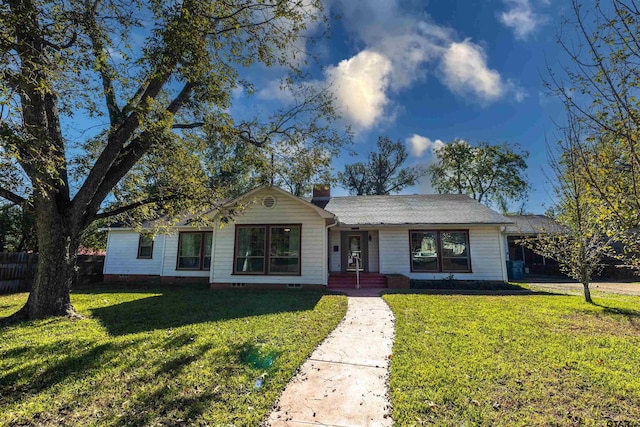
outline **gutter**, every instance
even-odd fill
[[[323,278],[324,283],[328,288],[328,279],[330,264],[329,241],[329,233],[330,235],[329,229],[338,225],[338,220],[334,217],[333,220],[333,224],[327,225],[326,230],[325,239],[323,239],[323,243],[326,263],[326,268],[324,269]]]
[[[376,229],[381,228],[395,228],[418,227],[459,227],[457,228],[466,227],[503,227],[514,223],[402,223],[398,224],[378,223],[358,223],[356,224],[340,223],[340,227],[351,228],[355,227],[366,228],[372,228]]]
[[[501,225],[498,229],[500,234],[499,235],[499,243],[500,251],[501,255],[500,255],[502,270],[503,282],[508,283],[509,281],[507,271],[507,267],[506,263],[507,261],[506,252],[507,250],[505,246],[506,237],[505,233],[506,227]]]

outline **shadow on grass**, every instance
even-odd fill
[[[599,303],[593,302],[593,305],[602,308],[603,312],[610,314],[621,315],[629,318],[629,320],[633,320],[640,317],[640,310],[635,310],[623,308],[613,307],[607,306]]]
[[[187,425],[194,423],[197,418],[204,413],[212,402],[224,400],[225,396],[214,391],[199,392],[191,396],[178,396],[167,391],[165,386],[135,399],[111,425],[116,426],[132,426],[155,425],[160,420],[170,421],[166,424],[160,423],[156,425]]]
[[[214,404],[227,406],[229,398],[229,384],[219,383],[209,387],[189,386],[182,386],[179,391],[165,386],[161,380],[155,386],[137,396],[132,402],[111,424],[115,426],[128,425],[199,425],[198,418]],[[224,378],[232,378],[242,371],[242,365],[262,371],[270,370],[274,361],[281,355],[276,351],[260,344],[245,342],[232,345],[228,349],[226,362],[216,367],[217,372]],[[212,347],[208,344],[195,347],[191,347],[188,354],[175,355],[165,360],[154,373],[154,378],[177,378],[191,364],[201,359]],[[191,340],[189,334],[182,334],[174,340],[168,341],[166,345],[179,347],[188,344]],[[250,390],[244,390],[244,394],[249,394]]]
[[[542,295],[555,296],[561,296],[562,294],[552,292],[533,290],[518,285],[507,283],[479,282],[481,283],[450,281],[436,281],[429,283],[425,281],[421,281],[421,283],[412,283],[412,289],[392,289],[382,292],[385,294],[419,294],[442,295],[461,295],[504,296]]]
[[[312,310],[324,294],[320,292],[307,291],[267,290],[196,290],[184,288],[180,290],[162,290],[162,294],[128,301],[108,306],[91,309],[92,315],[100,321],[110,334],[116,336],[160,329],[167,329],[192,324],[287,312],[292,312]]]
[[[55,363],[32,362],[4,374],[0,374],[0,405],[5,406],[28,400],[32,396],[44,393],[62,382],[72,383],[74,389],[65,395],[65,399],[53,403],[40,421],[44,424],[71,421],[65,417],[75,412],[74,402],[76,398],[89,395],[95,391],[81,384],[88,378],[97,379],[100,372],[108,372],[107,378],[116,378],[120,381],[131,381],[131,387],[138,386],[135,379],[142,369],[135,366],[140,360],[122,359],[121,354],[131,347],[137,347],[145,341],[141,338],[123,343],[112,342],[96,344],[88,348],[73,349],[68,341],[42,346],[20,347],[14,352],[3,352],[2,357],[12,354],[26,361],[55,360]],[[123,407],[116,411],[115,417],[109,422],[110,412],[102,423],[116,426],[156,424],[159,419],[159,425],[191,425],[213,402],[227,398],[206,387],[182,388],[168,387],[172,379],[179,378],[188,366],[201,359],[211,348],[210,344],[192,346],[196,335],[183,333],[163,339],[158,345],[165,350],[166,357],[157,364],[147,388],[133,399],[130,405],[126,405],[127,400],[120,396],[106,397],[103,383],[111,380],[98,381],[97,397],[90,397],[89,405],[95,405],[94,399],[100,399],[103,404],[108,403]],[[241,363],[242,346],[231,349],[234,359]]]
[[[0,376],[0,395],[3,404],[13,403],[24,399],[27,395],[39,393],[54,386],[63,381],[67,381],[71,378],[82,376],[95,369],[100,369],[104,364],[108,364],[111,359],[119,354],[125,348],[135,343],[117,345],[110,343],[101,344],[79,352],[73,352],[69,349],[70,354],[55,363],[45,366],[40,363],[32,363]],[[31,360],[38,360],[43,355],[61,353],[61,344],[64,349],[64,343],[56,343],[55,345],[41,346],[31,346],[27,352],[33,355]],[[26,352],[21,351],[21,355],[24,360]]]

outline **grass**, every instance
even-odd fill
[[[452,426],[521,426],[540,425],[551,426],[632,425],[640,419],[640,297],[597,294],[596,305],[584,304],[582,297],[550,294],[508,296],[388,294],[384,297],[396,315],[396,338],[391,366],[390,390],[395,424],[399,426],[431,425]]]
[[[243,290],[211,291],[204,286],[166,287],[136,287],[129,285],[93,288],[73,291],[72,304],[87,318],[80,320],[57,318],[0,327],[0,425],[36,425],[40,426],[69,425],[182,425],[255,426],[264,420],[284,387],[311,352],[342,318],[346,310],[346,298],[309,291],[255,291]],[[26,294],[0,296],[0,318],[7,316],[21,307],[26,300]]]

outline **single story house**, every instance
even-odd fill
[[[331,197],[328,187],[317,187],[312,198],[299,198],[275,186],[261,186],[226,204],[226,208],[245,206],[228,223],[223,224],[214,217],[215,225],[209,228],[198,228],[185,223],[176,225],[171,234],[159,234],[152,239],[149,234],[126,228],[109,228],[104,273],[105,281],[209,282],[214,287],[272,286],[299,287],[331,287],[354,286],[357,279],[362,286],[384,286],[386,275],[402,274],[412,279],[433,280],[452,278],[462,280],[507,281],[506,261],[507,251],[502,233],[512,221],[465,195],[408,195]]]

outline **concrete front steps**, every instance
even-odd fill
[[[356,273],[330,273],[328,281],[328,289],[337,288],[356,288],[357,284]],[[384,274],[372,273],[360,273],[360,288],[386,288],[386,282]]]

